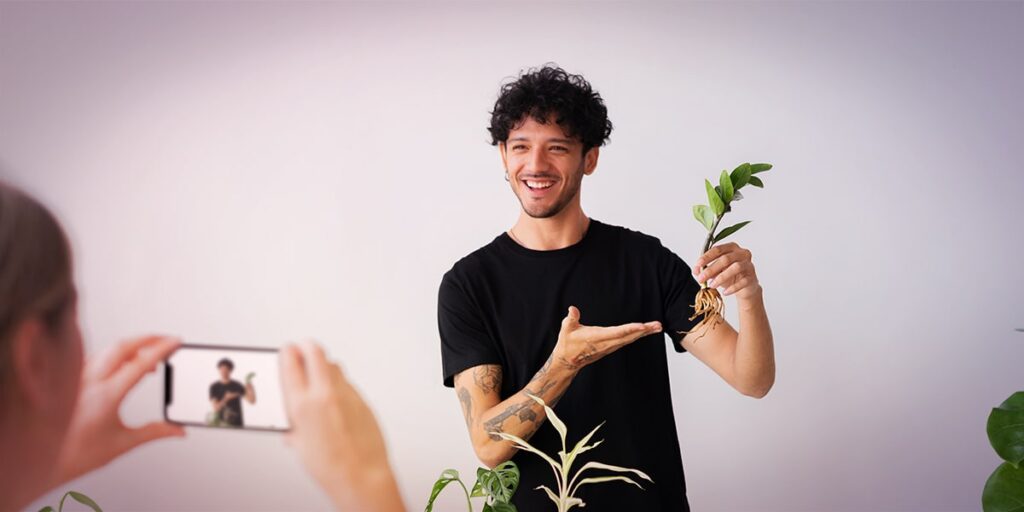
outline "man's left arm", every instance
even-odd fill
[[[773,339],[763,300],[763,290],[757,277],[750,251],[732,242],[713,247],[698,259],[693,266],[697,282],[710,281],[709,286],[718,288],[724,297],[734,295],[737,300],[739,315],[739,333],[723,318],[716,322],[709,321],[699,328],[687,333],[681,342],[683,347],[712,369],[734,388],[745,395],[757,398],[765,396],[774,384],[775,370]]]

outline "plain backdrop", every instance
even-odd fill
[[[551,61],[588,78],[606,100],[615,129],[594,173],[583,184],[583,208],[594,218],[653,234],[691,263],[704,240],[690,207],[705,200],[702,181],[744,161],[773,162],[764,190],[752,189],[730,216],[755,221],[734,238],[753,251],[776,341],[778,375],[775,387],[763,401],[741,396],[690,355],[670,354],[672,391],[691,503],[697,511],[977,511],[983,482],[999,462],[984,436],[988,411],[1024,385],[1022,315],[1022,195],[1024,2],[798,2],[737,3],[345,3],[53,2],[0,4],[0,162],[4,178],[38,195],[60,215],[73,241],[89,353],[131,336],[157,331],[220,344],[270,346],[310,337],[323,342],[372,404],[383,427],[406,504],[419,510],[440,470],[451,467],[473,476],[476,466],[456,396],[442,384],[435,298],[441,276],[455,261],[508,228],[519,212],[485,128],[500,85],[521,70]],[[50,493],[31,507],[54,503],[66,487],[86,492],[108,510],[321,510],[330,506],[277,434],[191,429],[187,439],[155,443]],[[151,377],[131,396],[122,413],[133,424],[160,417],[160,382]],[[463,510],[458,490],[444,494],[440,510]],[[736,323],[734,300],[727,300],[727,319]]]

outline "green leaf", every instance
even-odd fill
[[[750,164],[751,174],[755,174],[768,171],[773,168],[772,164],[766,163],[756,163],[754,164]]]
[[[713,243],[717,243],[717,242],[734,233],[752,221],[744,221],[728,227],[720,231],[713,239]]]
[[[763,189],[764,185],[762,181],[759,177],[755,176],[751,176],[749,179],[749,184]]]
[[[694,205],[693,209],[694,217],[705,227],[707,231],[711,231],[714,225],[714,215],[711,210],[707,205],[700,204],[698,205]]]
[[[431,512],[434,502],[443,489],[450,483],[458,481],[461,483],[459,475],[457,471],[453,469],[445,469],[442,473],[434,485],[427,504],[425,508],[425,512]]]
[[[748,183],[752,173],[750,163],[744,163],[734,169],[730,176],[733,185],[735,190],[738,190]]]
[[[37,512],[55,512],[55,511],[52,506],[46,506],[42,508]]]
[[[705,179],[706,190],[712,210],[716,216],[721,216],[725,211],[725,204],[722,199],[712,185],[709,180]]]
[[[984,512],[1024,512],[1024,468],[1017,468],[1005,461],[992,473],[986,482],[982,495],[982,506]]]
[[[490,509],[494,512],[518,512],[515,506],[509,503],[499,502],[494,504]]]
[[[518,466],[510,460],[502,463],[491,470],[484,468],[477,468],[477,479],[470,497],[487,497],[496,503],[507,503],[515,492],[519,484],[520,474]]]
[[[988,418],[986,429],[991,445],[1000,457],[1015,467],[1019,467],[1024,458],[1024,391],[1014,393],[997,408],[993,408]]]
[[[95,512],[102,512],[102,510],[96,502],[87,496],[79,492],[73,491],[68,491],[67,495],[69,495],[76,501],[91,508]]]
[[[728,171],[723,170],[720,176],[720,189],[723,201],[727,204],[731,202],[733,198],[734,188]]]

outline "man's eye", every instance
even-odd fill
[[[563,152],[567,151],[567,148],[562,146],[552,146],[551,149],[553,151],[559,152]]]
[[[514,150],[518,150],[525,149],[526,146],[521,144],[515,144],[517,145],[513,145],[512,148]]]

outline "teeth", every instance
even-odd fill
[[[526,183],[530,188],[539,189],[543,189],[548,188],[553,185],[553,182],[542,182],[527,180]]]

